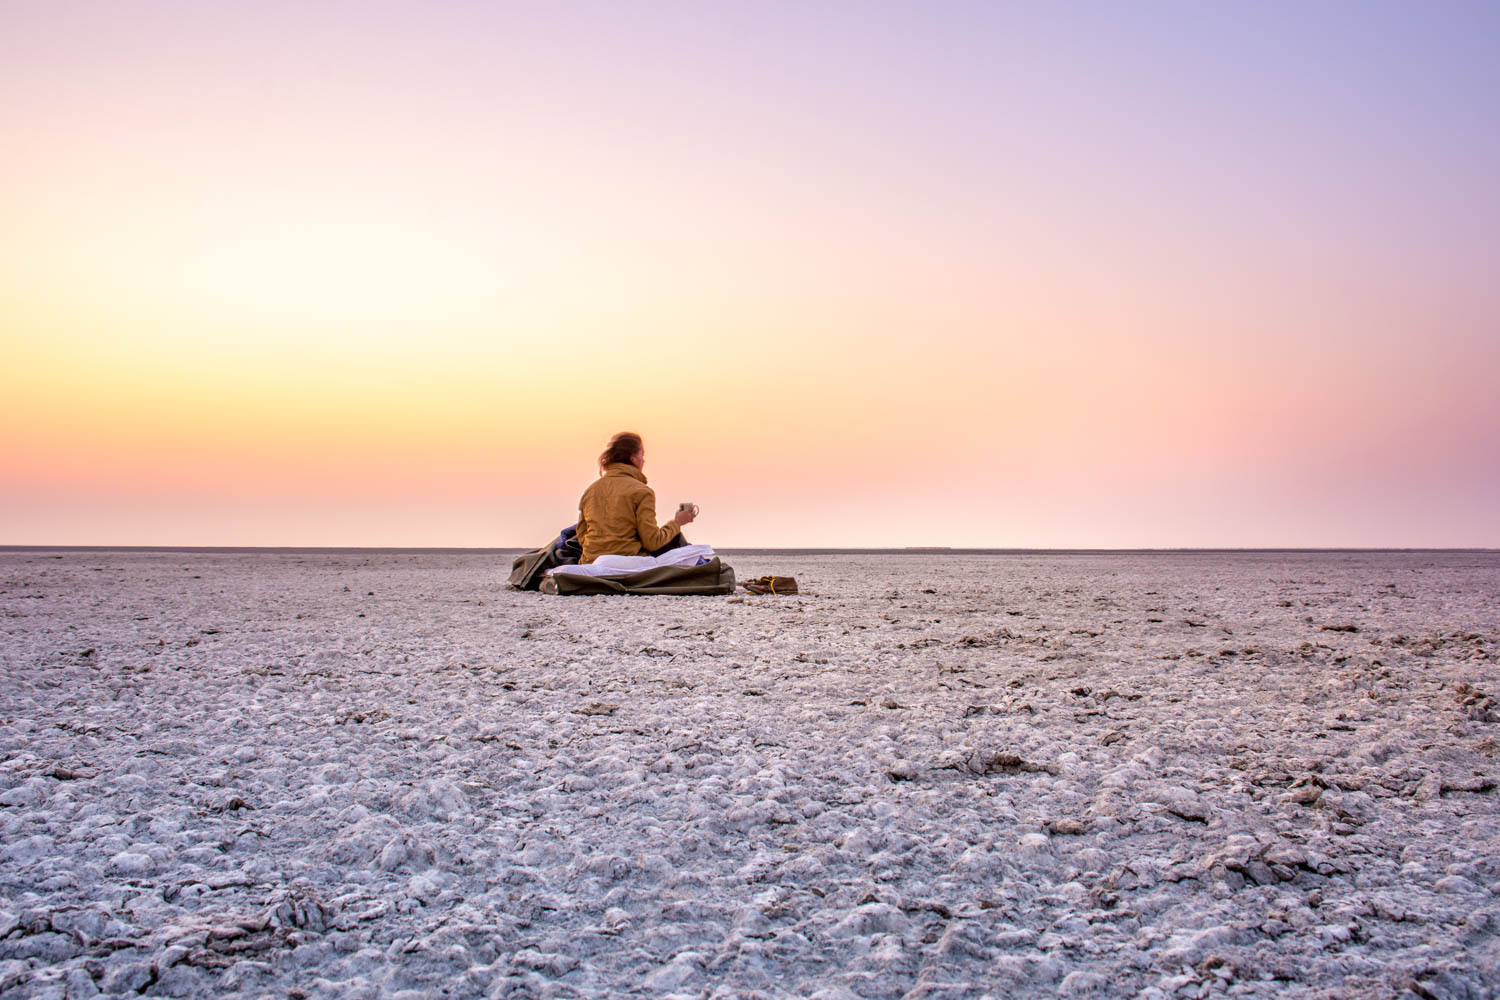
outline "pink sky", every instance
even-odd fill
[[[604,439],[622,428],[643,432],[663,508],[692,499],[704,510],[694,535],[720,546],[1500,546],[1500,275],[1500,17],[1490,5],[1272,4],[1227,11],[1189,3],[1038,5],[705,4],[517,6],[462,3],[85,3],[62,0],[0,9],[0,312],[7,363],[0,372],[0,544],[521,546],[537,544],[570,521]]]

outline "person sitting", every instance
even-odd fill
[[[695,507],[683,507],[665,524],[657,526],[655,493],[648,485],[643,469],[645,456],[642,438],[636,433],[624,432],[615,435],[599,458],[600,477],[584,491],[579,503],[577,538],[582,550],[579,565],[590,564],[603,555],[656,556],[686,543],[681,534],[682,527],[695,520],[697,512]]]

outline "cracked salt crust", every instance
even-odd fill
[[[1492,996],[1500,979],[1500,705],[1500,555],[1479,553],[728,557],[740,576],[796,575],[799,597],[555,598],[505,590],[508,558],[484,555],[0,552],[0,991],[7,997],[84,996],[95,990],[178,996],[663,996],[866,997],[1324,995]]]

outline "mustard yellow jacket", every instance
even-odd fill
[[[606,466],[602,476],[587,488],[580,500],[577,537],[582,549],[581,563],[586,564],[605,554],[638,555],[661,548],[681,531],[675,520],[658,527],[656,523],[655,495],[642,471],[631,464],[613,463]]]

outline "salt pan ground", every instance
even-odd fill
[[[486,554],[0,551],[0,994],[14,999],[95,995],[294,997],[995,997],[1018,996],[1495,997],[1500,979],[1500,558],[1496,553],[729,555],[740,576],[795,574],[799,597],[561,598],[505,590],[509,558]]]

